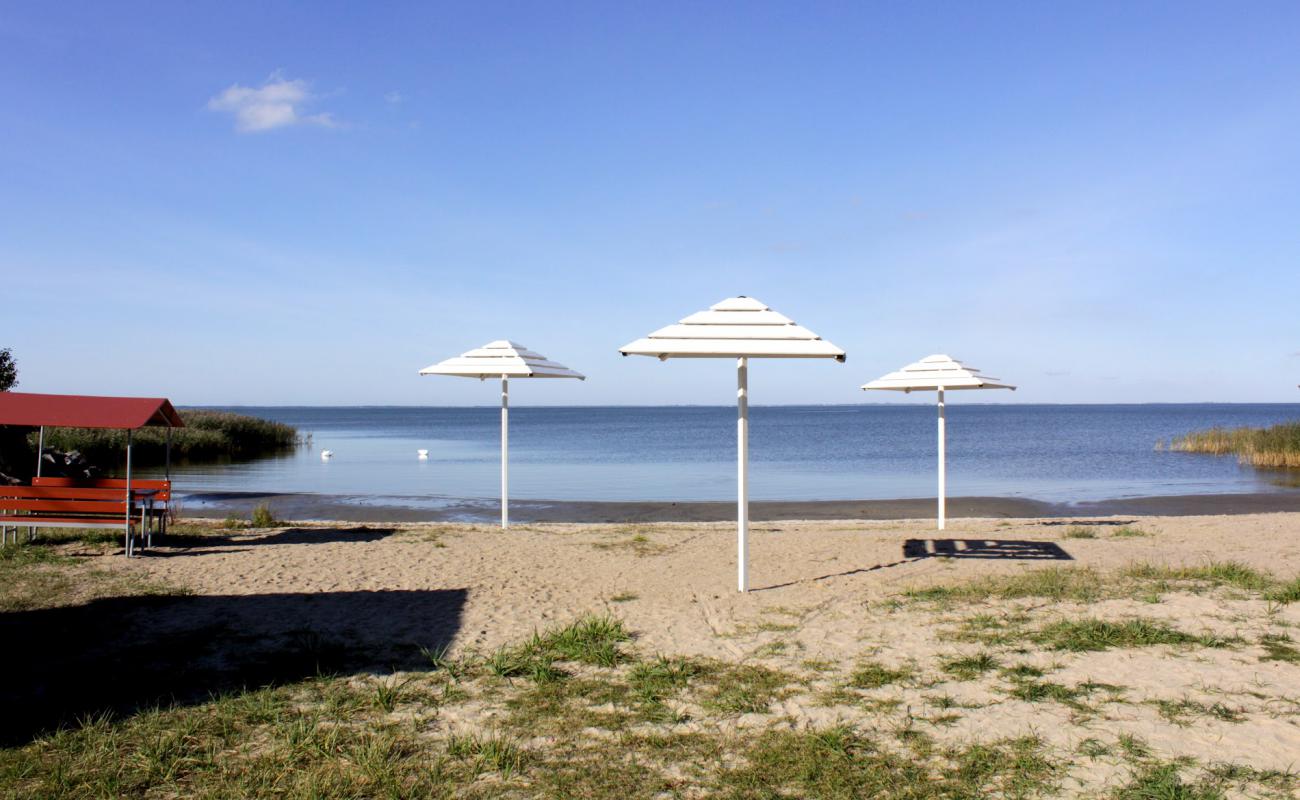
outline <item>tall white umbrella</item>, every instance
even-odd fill
[[[1015,390],[1015,386],[1003,383],[997,378],[980,375],[978,368],[968,366],[946,355],[938,354],[929,356],[862,386],[862,390],[889,390],[909,393],[913,391],[936,391],[938,410],[938,496],[937,529],[944,530],[946,522],[946,459],[945,390],[1005,389]]]
[[[664,360],[671,358],[736,358],[738,381],[738,421],[737,425],[738,461],[738,587],[741,592],[748,591],[747,551],[748,515],[748,405],[747,372],[749,358],[832,358],[840,362],[845,361],[845,352],[755,299],[742,296],[725,300],[620,348],[622,355],[648,355]]]
[[[571,378],[585,380],[585,376],[528,349],[523,345],[506,340],[499,340],[420,370],[420,375],[447,375],[483,379],[500,377],[501,381],[501,528],[508,528],[508,438],[509,378]]]

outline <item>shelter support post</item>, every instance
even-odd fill
[[[501,399],[501,527],[504,529],[508,528],[508,424],[509,402],[508,376],[503,374],[501,378],[502,382]]]
[[[742,356],[737,361],[738,377],[737,403],[738,407],[737,434],[738,454],[738,590],[743,593],[748,591],[747,548],[747,538],[749,523],[748,494],[748,402],[747,375],[747,357]]]
[[[131,489],[132,469],[132,431],[128,429],[127,434],[125,479],[126,507],[124,529],[125,544],[124,546],[125,554],[129,559],[132,555],[131,516],[132,505],[131,507],[132,493]]]
[[[937,527],[940,531],[945,529],[946,521],[946,431],[945,398],[944,388],[940,387],[937,392],[938,418],[937,426],[938,440],[938,494]]]
[[[165,460],[165,479],[168,483],[169,487],[169,497],[167,504],[166,513],[159,517],[159,529],[160,535],[166,535],[171,506],[170,495],[170,454],[172,442],[172,427],[169,425],[167,429],[166,439]],[[150,537],[149,546],[152,547],[152,541]]]
[[[40,477],[42,473],[42,469],[44,445],[44,427],[43,425],[39,427],[38,442],[38,447],[36,457],[36,469],[35,473],[37,477]]]

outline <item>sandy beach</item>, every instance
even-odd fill
[[[842,736],[942,769],[943,759],[1014,751],[1037,760],[1030,795],[1092,797],[1179,774],[1243,797],[1291,797],[1300,748],[1300,582],[1300,513],[1202,516],[1106,516],[955,520],[939,535],[930,520],[765,521],[752,527],[750,593],[735,592],[735,525],[727,523],[527,524],[504,531],[488,525],[303,523],[259,530],[232,530],[193,520],[131,562],[111,546],[61,545],[91,587],[2,615],[0,635],[27,643],[26,657],[0,667],[0,698],[10,713],[3,733],[12,745],[106,705],[136,724],[191,725],[166,717],[227,692],[276,692],[285,709],[365,733],[401,728],[411,760],[469,741],[505,742],[540,766],[461,776],[489,796],[608,796],[589,785],[609,758],[631,758],[639,770],[618,780],[662,789],[633,795],[705,797],[741,773],[702,767],[702,752],[645,750],[649,741],[692,741],[733,765],[758,760],[772,739]],[[609,645],[610,663],[530,661],[527,655],[581,620],[606,620],[631,638]],[[693,674],[647,706],[633,688],[657,664]],[[181,710],[133,716],[163,697]],[[292,729],[248,733],[292,745]],[[191,775],[176,790],[198,791]],[[798,788],[801,777],[770,778]]]
[[[1111,753],[1124,742],[1139,741],[1159,758],[1287,772],[1300,758],[1300,660],[1269,656],[1268,642],[1285,642],[1300,625],[1300,603],[1272,603],[1244,584],[1177,574],[1228,560],[1288,580],[1300,572],[1300,514],[1277,513],[1230,516],[1040,518],[957,520],[940,536],[928,521],[784,521],[755,525],[751,542],[752,593],[734,592],[734,525],[705,523],[520,525],[507,531],[477,525],[302,525],[265,531],[219,532],[160,546],[133,563],[109,554],[96,559],[96,569],[128,571],[161,585],[186,587],[191,596],[125,609],[125,628],[158,644],[216,630],[258,649],[309,632],[365,651],[372,670],[428,671],[417,647],[445,647],[448,658],[480,656],[588,614],[616,616],[631,633],[635,652],[758,665],[793,677],[765,711],[722,715],[697,713],[677,728],[688,731],[813,730],[841,724],[878,732],[916,724],[935,742],[952,744],[1038,736],[1052,752],[1074,754],[1093,745]],[[1186,635],[1186,643],[1070,649],[1032,633],[1078,618],[1115,623],[1140,619]],[[477,699],[442,705],[426,722],[429,735],[496,730],[508,716],[502,704]],[[1001,590],[943,595],[933,588],[992,585],[1047,569],[1096,582],[1096,593],[1023,594]],[[1117,757],[1075,760],[1060,788],[1069,796],[1116,784],[1132,768]],[[864,662],[895,676],[877,687],[844,683]],[[965,675],[950,666],[964,657],[986,658],[986,667]],[[1041,684],[1063,693],[1052,703],[1022,691]],[[199,659],[231,658],[216,645]]]

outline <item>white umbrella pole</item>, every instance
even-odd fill
[[[509,402],[508,377],[502,374],[501,405],[501,525],[503,529],[508,528],[508,414]]]
[[[946,517],[946,430],[944,389],[938,388],[938,507],[937,526],[939,530],[945,529]]]
[[[738,374],[738,420],[737,424],[738,458],[738,587],[740,592],[748,592],[747,558],[748,508],[748,477],[747,473],[748,451],[748,402],[747,379],[747,357],[740,357],[737,362]]]

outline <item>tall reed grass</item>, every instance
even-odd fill
[[[1207,453],[1217,455],[1236,455],[1242,463],[1264,468],[1300,468],[1300,421],[1275,425],[1267,428],[1214,428],[1204,431],[1194,432],[1172,439],[1167,447],[1171,450],[1182,452]]]
[[[232,412],[183,408],[179,413],[186,427],[172,430],[171,451],[173,462],[209,462],[246,459],[289,451],[303,442],[298,431],[290,425]],[[103,466],[119,463],[123,458],[127,432],[119,430],[64,428],[46,428],[44,445],[63,451],[78,450],[92,463]],[[140,466],[160,465],[165,461],[167,428],[149,427],[132,432],[133,464]],[[27,438],[33,455],[37,445],[37,434],[33,433]]]

